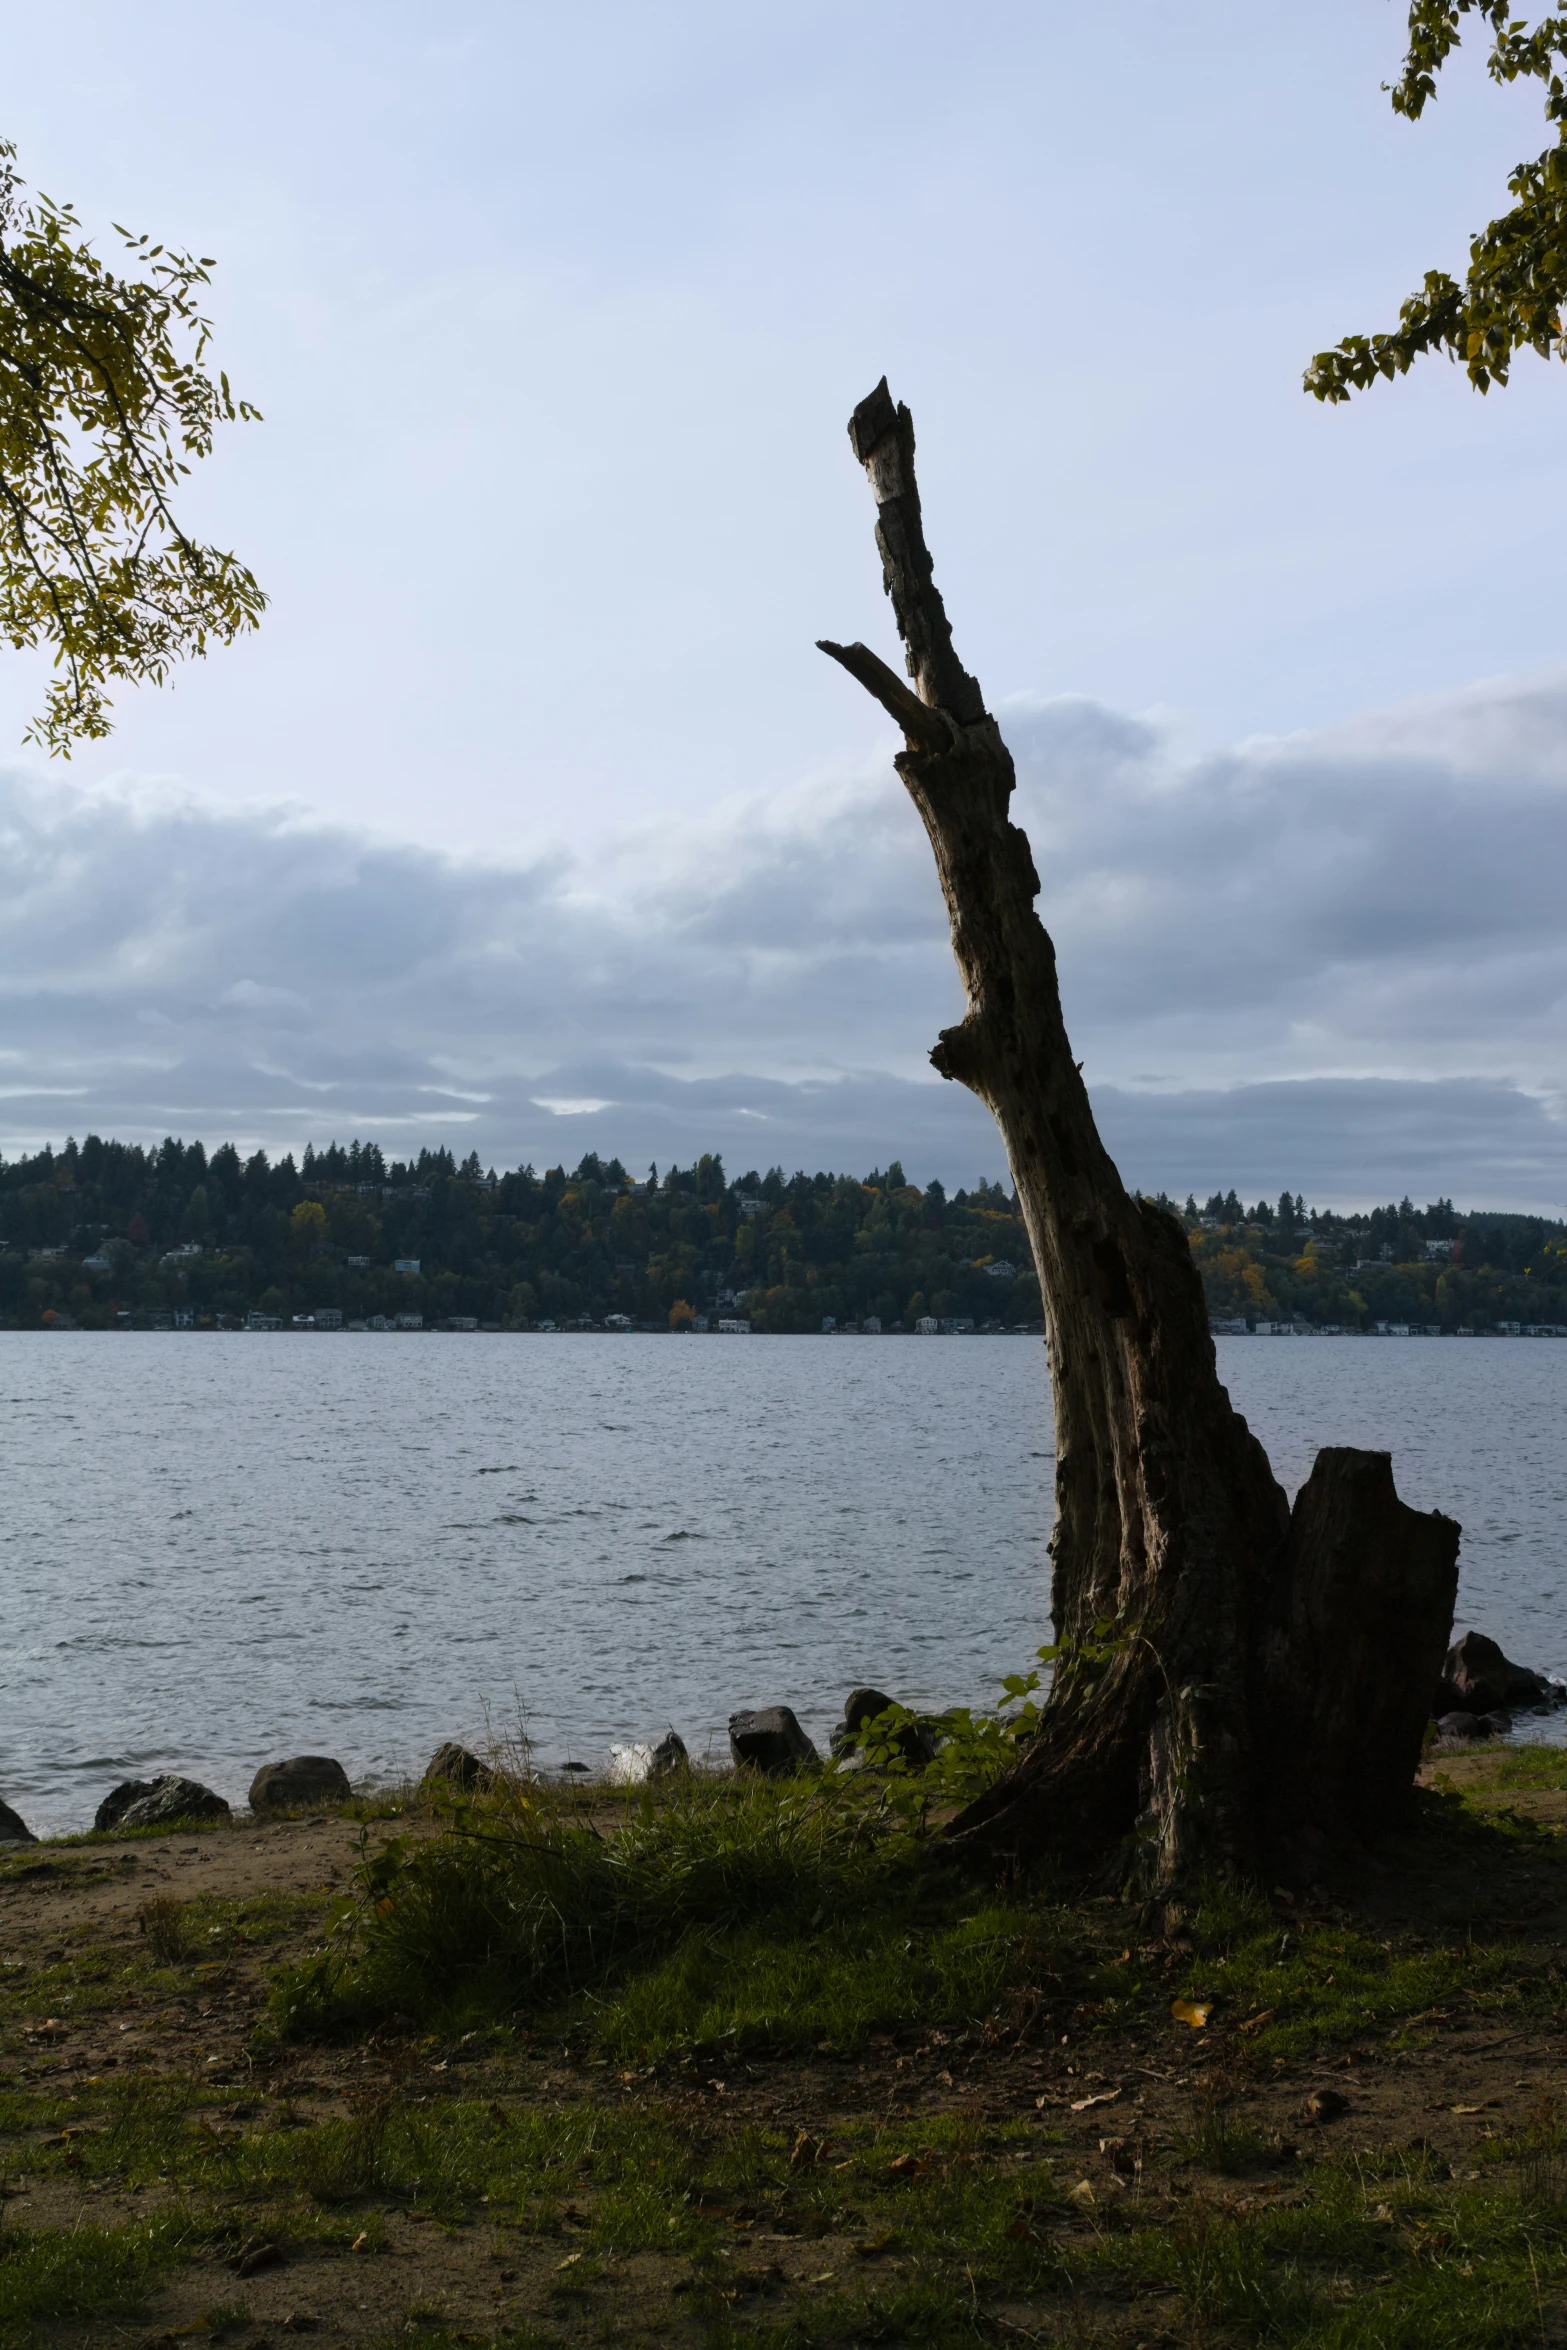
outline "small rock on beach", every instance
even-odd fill
[[[132,1805],[152,1792],[154,1782],[133,1779],[118,1784],[101,1802],[95,1814],[94,1827],[96,1832],[103,1833],[115,1828]]]
[[[158,1778],[124,1808],[111,1824],[121,1829],[165,1825],[184,1820],[227,1819],[233,1815],[227,1801],[202,1784],[172,1773]]]
[[[859,1750],[857,1742],[870,1725],[897,1702],[879,1689],[868,1686],[854,1689],[845,1702],[843,1724],[833,1731],[830,1743],[833,1756],[849,1756],[851,1763]],[[921,1769],[934,1759],[937,1748],[937,1734],[923,1721],[906,1722],[890,1741],[909,1768]]]
[[[13,1842],[28,1844],[35,1843],[37,1839],[14,1810],[0,1799],[0,1844]]]
[[[466,1747],[455,1741],[446,1741],[441,1744],[432,1756],[423,1776],[423,1784],[448,1783],[464,1792],[485,1791],[495,1784],[495,1773]]]
[[[736,1767],[749,1766],[770,1776],[781,1775],[818,1763],[818,1753],[790,1707],[778,1706],[736,1713],[729,1719],[729,1739],[732,1759]]]
[[[335,1759],[317,1756],[299,1756],[261,1767],[248,1790],[251,1812],[286,1810],[318,1804],[336,1804],[349,1800],[352,1790],[345,1770]]]
[[[1470,1629],[1449,1649],[1433,1704],[1433,1713],[1440,1724],[1445,1717],[1460,1714],[1482,1717],[1501,1714],[1511,1707],[1543,1709],[1567,1702],[1567,1689],[1538,1672],[1509,1660],[1496,1642]]]

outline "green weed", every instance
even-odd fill
[[[176,1964],[189,1958],[198,1946],[198,1931],[192,1918],[189,1904],[168,1894],[161,1894],[142,1904],[137,1913],[138,1925],[154,1958],[165,1964]]]
[[[117,2228],[24,2229],[8,2226],[0,2234],[0,2345],[36,2344],[38,2327],[52,2320],[97,2318],[133,2311],[160,2274],[176,2261],[188,2223],[183,2214],[169,2210],[146,2221]]]
[[[427,1842],[397,1839],[361,1862],[356,1890],[324,1952],[283,1975],[273,1999],[276,2021],[295,2036],[331,2033],[389,2015],[454,2024],[588,1997],[595,2030],[613,2050],[670,2049],[742,2034],[798,2047],[808,2035],[837,2039],[926,2014],[979,2013],[1000,1991],[1027,1918],[1022,1906],[979,1904],[884,1802],[886,1790],[812,1778],[783,1783],[696,1775],[626,1805],[613,1823],[544,1790],[509,1790],[494,1802],[460,1809],[448,1834]]]
[[[1520,1743],[1506,1748],[1500,1755],[1494,1771],[1494,1784],[1501,1787],[1559,1790],[1567,1789],[1567,1746]]]

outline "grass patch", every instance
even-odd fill
[[[1037,1920],[1022,1904],[993,1900],[972,1911],[972,1902],[942,1886],[896,1900],[885,1887],[852,1918],[792,1934],[775,1919],[727,1934],[710,1928],[687,1932],[670,1955],[634,1973],[616,1989],[583,2002],[595,2045],[610,2057],[657,2063],[688,2052],[854,2051],[873,2033],[896,2033],[932,2023],[974,2024],[995,2010],[1039,1937]],[[972,1914],[954,1918],[944,1914],[960,1901]]]
[[[448,1834],[430,1841],[396,1839],[363,1860],[325,1949],[281,1977],[273,2003],[276,2022],[294,2036],[328,2036],[397,2018],[460,2030],[488,2017],[544,2014],[576,2001],[578,2018],[607,2052],[651,2056],[722,2042],[781,2047],[852,2046],[873,2029],[983,2014],[1002,1993],[1022,1952],[1038,1940],[1037,1903],[978,1898],[873,1790],[815,1777],[784,1783],[696,1775],[618,1807],[612,1818],[551,1789],[508,1788],[494,1801],[461,1809]]]
[[[39,2325],[62,2319],[95,2319],[133,2312],[157,2278],[177,2261],[189,2224],[184,2214],[169,2209],[144,2222],[112,2228],[26,2229],[9,2225],[0,2230],[0,2345],[36,2344]]]
[[[1567,1746],[1521,1743],[1501,1749],[1494,1770],[1494,1784],[1500,1787],[1546,1790],[1567,1790]]]

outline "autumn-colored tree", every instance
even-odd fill
[[[325,1242],[327,1234],[327,1217],[325,1207],[317,1200],[306,1199],[297,1203],[292,1211],[290,1221],[290,1237],[297,1246],[308,1248]]]

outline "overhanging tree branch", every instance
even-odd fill
[[[1315,357],[1305,374],[1305,388],[1321,401],[1339,404],[1377,380],[1405,373],[1417,359],[1437,351],[1462,364],[1479,392],[1508,381],[1513,354],[1524,348],[1567,359],[1562,312],[1567,299],[1567,89],[1561,69],[1567,58],[1567,15],[1545,15],[1532,27],[1511,13],[1510,0],[1411,0],[1405,68],[1391,92],[1392,108],[1413,121],[1435,94],[1436,78],[1461,38],[1461,18],[1472,12],[1491,28],[1488,71],[1499,84],[1534,78],[1543,85],[1546,119],[1556,125],[1557,143],[1533,161],[1521,164],[1507,183],[1516,203],[1471,242],[1469,267],[1461,287],[1446,271],[1427,272],[1421,292],[1403,302],[1398,328],[1373,335],[1353,334]]]
[[[266,600],[250,572],[230,552],[191,541],[178,525],[169,498],[193,459],[209,455],[217,423],[257,414],[201,368],[210,330],[196,303],[211,265],[119,231],[144,276],[123,278],[105,268],[82,238],[70,208],[23,195],[9,144],[0,143],[0,633],[17,648],[52,647],[60,671],[28,736],[66,755],[75,740],[108,732],[107,689],[115,682],[163,682],[174,659],[203,655],[210,639],[225,644],[256,625]],[[184,353],[174,343],[177,332],[191,337]]]

